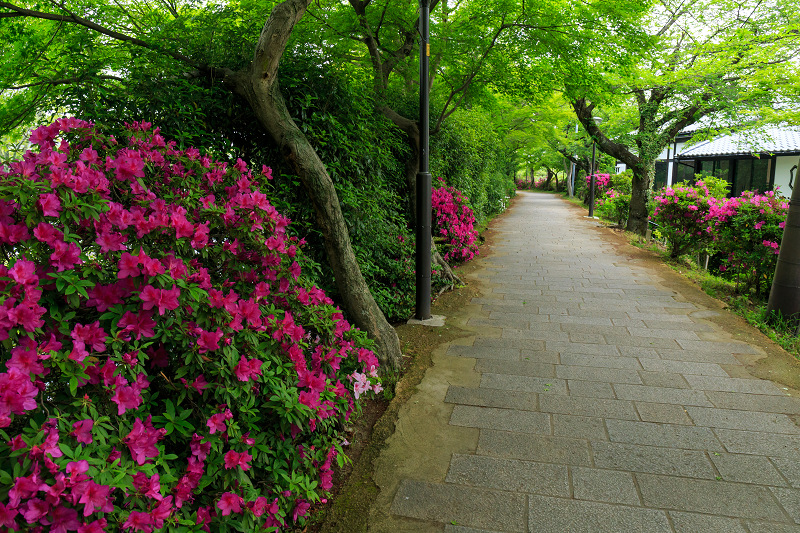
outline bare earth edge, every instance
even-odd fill
[[[479,259],[458,268],[458,275],[469,281],[467,286],[442,295],[433,305],[432,312],[447,317],[445,326],[437,328],[402,325],[397,327],[403,353],[411,357],[403,376],[397,385],[395,396],[372,428],[371,434],[353,464],[351,473],[326,511],[325,518],[321,525],[312,529],[321,533],[355,533],[368,531],[370,509],[379,496],[379,489],[373,478],[375,463],[387,441],[394,433],[399,411],[416,391],[427,370],[433,363],[432,354],[444,345],[475,333],[463,325],[471,312],[469,306],[471,299],[481,294],[480,283],[469,275],[481,268]],[[599,226],[592,229],[621,255],[643,267],[655,270],[662,279],[662,285],[678,292],[690,302],[718,311],[717,316],[705,317],[739,340],[750,343],[762,349],[767,357],[737,355],[744,366],[731,367],[755,377],[771,380],[789,388],[790,395],[800,397],[800,362],[743,319],[727,311],[724,303],[707,295],[695,284],[664,264],[656,254],[630,245],[624,235],[609,228]],[[480,249],[480,258],[489,257],[493,252],[493,226],[504,217],[504,213],[494,219],[482,236],[486,240]],[[578,215],[583,216],[582,207],[567,204]]]

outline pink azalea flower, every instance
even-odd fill
[[[142,403],[143,399],[141,395],[141,391],[138,386],[119,385],[115,389],[114,394],[111,399],[118,407],[118,415],[122,415],[128,410],[137,409]]]
[[[246,451],[241,453],[231,450],[224,455],[224,466],[226,469],[230,469],[238,467],[245,471],[250,469],[249,461],[252,460],[252,456]]]
[[[8,271],[11,278],[18,283],[22,285],[34,285],[38,284],[39,278],[36,274],[36,266],[34,262],[23,259],[19,259]]]
[[[65,533],[68,531],[75,531],[80,525],[77,510],[61,506],[57,506],[52,509],[47,517],[41,519],[41,523],[47,525],[51,525],[50,533]]]
[[[140,272],[138,266],[139,262],[137,257],[130,254],[131,253],[124,252],[118,263],[119,272],[118,273],[118,278],[123,279],[127,277],[134,277],[139,276]]]
[[[81,264],[84,262],[80,258],[80,249],[76,243],[72,242],[68,243],[56,241],[54,246],[55,250],[50,257],[52,266],[56,268],[58,272],[72,269],[77,264]]]
[[[4,526],[10,530],[18,531],[18,526],[16,523],[15,518],[18,513],[18,509],[10,505],[7,506],[0,501],[0,526]]]
[[[108,524],[106,518],[102,518],[91,522],[83,524],[78,527],[77,533],[105,533]]]
[[[73,488],[72,493],[74,496],[79,497],[78,502],[84,504],[84,509],[83,516],[86,517],[97,511],[102,512],[110,512],[114,510],[113,502],[110,494],[113,488],[109,486],[96,484],[93,480],[89,479],[80,483]]]
[[[152,477],[148,477],[144,472],[138,472],[133,475],[133,485],[136,491],[147,497],[160,501],[164,499],[160,492],[161,488],[160,477],[156,472]]]
[[[36,524],[41,518],[46,516],[50,509],[50,504],[38,498],[31,498],[19,507],[20,514],[24,517],[28,524]]]
[[[216,505],[222,512],[222,516],[227,516],[233,513],[239,514],[242,511],[241,506],[243,501],[240,496],[230,492],[226,492],[221,496]]]
[[[251,379],[256,380],[261,374],[261,367],[263,362],[257,359],[248,360],[242,355],[239,362],[236,366],[234,371],[239,381],[247,382]]]
[[[153,531],[153,520],[150,513],[138,511],[132,511],[122,526],[125,529],[132,529],[135,531],[142,531],[146,533],[149,533]]]
[[[202,354],[210,351],[214,351],[220,348],[219,343],[223,335],[223,333],[219,327],[216,332],[200,330],[200,335],[197,342],[199,349],[199,353]]]
[[[217,413],[211,416],[207,422],[207,426],[208,426],[210,430],[210,434],[213,434],[218,431],[223,433],[227,431],[227,427],[225,421],[232,418],[232,414],[229,409],[225,409],[225,411],[221,413]]]
[[[56,194],[50,193],[43,194],[40,194],[36,205],[42,210],[44,216],[58,217],[62,206],[60,200]]]
[[[181,290],[174,284],[171,290],[163,289],[156,289],[150,285],[146,285],[139,295],[143,303],[143,310],[149,310],[157,306],[160,315],[164,314],[165,310],[172,310],[177,309],[180,305],[178,299]]]
[[[127,445],[134,460],[139,465],[143,465],[149,457],[157,457],[159,454],[156,444],[166,433],[165,429],[161,428],[157,430],[152,426],[150,414],[144,422],[139,418],[136,418],[133,428],[129,434],[122,441]]]
[[[90,444],[94,440],[91,432],[94,422],[92,419],[85,419],[72,424],[73,430],[71,433],[75,437],[78,442],[85,444]]]

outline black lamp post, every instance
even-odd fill
[[[595,163],[596,157],[596,143],[593,135],[592,137],[592,154],[590,174],[590,194],[589,211],[588,216],[593,218],[594,214],[595,197],[596,175]],[[593,120],[597,123],[601,122],[603,118],[597,117],[593,117]]]
[[[431,195],[432,179],[429,169],[429,105],[428,78],[430,49],[429,36],[430,0],[420,0],[420,101],[420,112],[419,171],[416,176],[417,201],[416,248],[416,310],[415,319],[420,320],[427,320],[431,318],[431,250],[432,202]]]

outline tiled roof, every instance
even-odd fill
[[[686,148],[679,153],[678,158],[708,157],[726,155],[748,155],[752,153],[800,153],[800,128],[784,127],[773,127],[746,133],[735,133],[719,137],[709,141],[705,141]]]

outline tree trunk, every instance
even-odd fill
[[[654,173],[654,162],[638,164],[633,167],[632,190],[629,215],[626,227],[626,230],[644,236],[647,230],[649,213],[647,205],[650,187]]]
[[[375,341],[377,355],[382,366],[394,370],[400,369],[402,355],[398,337],[375,302],[363,277],[353,252],[334,185],[318,155],[290,116],[277,82],[278,63],[293,28],[303,15],[311,0],[286,0],[274,8],[261,33],[250,70],[230,75],[237,92],[247,99],[259,122],[269,133],[281,149],[284,156],[303,183],[315,210],[318,224],[325,240],[325,246],[344,308],[357,326],[366,332]]]

